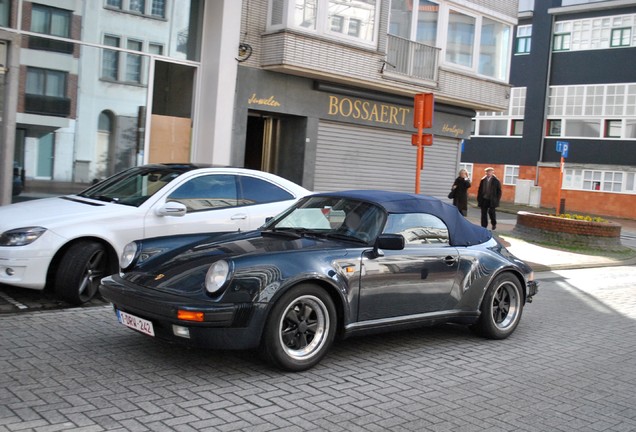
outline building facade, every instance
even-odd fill
[[[8,48],[3,99],[3,159],[24,166],[27,191],[70,192],[129,166],[151,162],[198,162],[249,167],[276,173],[314,190],[354,188],[414,191],[417,149],[410,143],[413,130],[413,95],[425,92],[435,94],[433,144],[424,148],[421,193],[444,197],[457,172],[462,141],[470,137],[471,121],[477,111],[503,110],[508,105],[510,56],[518,3],[500,0],[303,0],[178,0],[112,0],[86,1],[64,0],[0,0],[0,38]],[[45,108],[33,110],[33,97]]]
[[[603,215],[624,218],[636,218],[633,208],[636,201],[636,1],[607,1],[555,0],[520,3],[519,21],[515,31],[511,69],[511,89],[508,109],[502,112],[477,112],[472,138],[466,142],[462,160],[478,175],[487,166],[494,166],[503,180],[505,201],[520,200],[518,185],[530,181],[540,192],[536,204],[566,212]]]

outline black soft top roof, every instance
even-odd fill
[[[472,223],[465,218],[455,206],[446,203],[436,198],[429,196],[408,193],[378,190],[349,190],[345,191],[315,194],[314,196],[325,196],[349,198],[373,203],[383,208],[389,213],[429,213],[441,219],[449,229],[450,245],[455,246],[469,246],[484,243],[492,238],[492,233],[488,230]]]

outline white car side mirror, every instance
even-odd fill
[[[178,202],[170,201],[161,206],[156,210],[156,214],[160,216],[173,216],[180,217],[184,216],[187,212],[187,207],[183,204]]]

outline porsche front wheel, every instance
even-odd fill
[[[262,350],[268,360],[278,367],[290,371],[300,371],[308,369],[317,364],[324,356],[334,340],[337,322],[334,302],[325,290],[315,285],[305,284],[296,287],[287,292],[274,304],[267,322],[263,339]]]
[[[523,295],[521,286],[519,281],[514,275],[505,273],[496,277],[489,287],[482,302],[480,316],[476,324],[471,327],[478,335],[491,339],[502,339],[506,338],[513,333],[519,322],[522,314],[523,306]]]

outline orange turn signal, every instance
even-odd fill
[[[181,320],[192,321],[203,322],[204,320],[204,313],[202,312],[195,311],[181,310],[177,310],[177,318]]]

